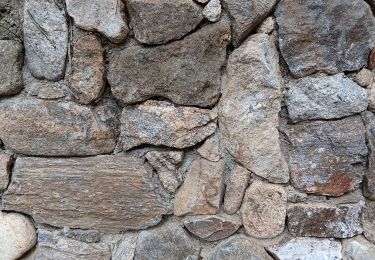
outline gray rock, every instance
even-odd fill
[[[227,11],[231,20],[232,26],[232,42],[234,46],[238,47],[242,42],[257,25],[264,20],[264,19],[273,8],[277,2],[277,0],[223,0],[223,6]]]
[[[0,194],[4,191],[5,191],[8,186],[9,182],[10,175],[12,163],[13,163],[11,156],[6,154],[0,154]]]
[[[22,89],[22,76],[23,54],[23,48],[21,44],[16,41],[6,40],[0,40],[0,92],[0,96],[16,94],[18,92]]]
[[[230,30],[229,23],[224,20],[204,27],[180,40],[165,45],[152,47],[136,46],[127,46],[123,50],[117,49],[111,50],[109,54],[108,77],[112,92],[116,98],[126,103],[133,103],[146,100],[155,97],[164,97],[172,101],[177,104],[205,107],[214,105],[218,100],[220,93],[220,84],[221,68],[225,65],[226,59],[226,47],[229,42],[230,36]]]
[[[64,228],[56,232],[58,235],[62,236],[76,240],[88,243],[95,243],[100,241],[100,232],[95,230],[88,230],[72,229],[68,228],[70,227],[65,226]]]
[[[297,80],[291,81],[287,86],[289,89],[286,95],[285,101],[290,117],[293,122],[316,119],[330,119],[339,118],[362,112],[367,109],[368,103],[368,99],[366,90],[362,88],[342,74],[338,74],[333,76],[313,77],[307,77]]]
[[[301,259],[306,260],[341,260],[342,256],[341,251],[342,247],[340,242],[327,239],[309,238],[305,238],[288,238],[275,245],[267,247],[267,251],[271,253],[276,259],[281,260]]]
[[[106,121],[101,119],[99,112],[101,107],[98,107],[93,110],[88,107],[81,106],[69,101],[61,102],[49,100],[44,101],[37,99],[24,96],[19,96],[0,101],[0,137],[6,147],[7,147],[19,153],[28,155],[57,156],[92,155],[104,153],[110,153],[115,148],[115,138],[113,130]],[[110,113],[110,107],[106,105],[107,113]]]
[[[65,68],[65,62],[67,54],[68,44],[68,27],[65,15],[65,11],[63,7],[59,5],[53,0],[45,0],[41,1],[37,0],[25,0],[23,29],[24,31],[24,40],[26,59],[32,74],[37,78],[55,81],[60,79],[64,76]]]
[[[369,6],[363,0],[337,0],[325,1],[307,0],[305,1],[281,0],[277,6],[275,13],[276,18],[279,28],[279,43],[281,52],[292,74],[295,76],[301,77],[318,71],[332,74],[345,71],[354,71],[360,69],[366,65],[369,53],[373,46],[375,26],[375,19],[372,14]]]
[[[137,233],[126,233],[122,235],[116,235],[120,237],[119,238],[114,245],[112,242],[111,246],[112,256],[111,260],[133,260],[134,258],[137,243],[138,235]]]
[[[137,246],[134,260],[150,260],[165,259],[172,260],[193,259],[197,259],[200,251],[200,247],[197,241],[191,239],[187,234],[183,227],[176,223],[172,222],[153,229],[147,230],[140,232],[137,242]]]
[[[272,260],[272,257],[268,255],[264,248],[257,244],[251,239],[243,235],[237,235],[231,237],[215,246],[205,259],[208,260],[228,260],[241,259]]]
[[[69,16],[73,17],[75,23],[79,28],[90,31],[97,31],[105,35],[111,42],[118,43],[124,41],[128,34],[129,29],[126,23],[126,19],[124,9],[124,3],[119,0],[66,0],[66,6]]]
[[[197,151],[201,156],[202,157],[208,160],[215,162],[219,161],[222,157],[219,145],[218,143],[219,141],[217,137],[218,136],[213,135],[206,140],[203,145],[198,148]]]
[[[343,260],[364,260],[375,259],[375,245],[371,243],[361,236],[359,236],[349,239],[343,240],[342,247]]]
[[[305,202],[307,199],[307,194],[300,192],[292,186],[287,186],[286,189],[288,200],[288,202],[296,203],[301,202]]]
[[[271,34],[277,28],[276,24],[276,20],[274,16],[269,16],[258,26],[256,32],[259,33]]]
[[[208,20],[211,22],[216,22],[220,19],[221,13],[221,4],[220,0],[210,0],[209,2],[204,8],[202,12],[203,16]]]
[[[371,201],[369,202],[367,202],[363,212],[362,219],[364,235],[367,239],[374,243],[375,243],[375,202]]]
[[[16,40],[22,42],[23,35],[22,30],[23,8],[24,0],[2,0],[0,3],[0,8],[1,12],[0,19],[0,40]]]
[[[216,122],[217,114],[211,110],[192,107],[188,107],[176,106],[168,102],[162,101],[156,101],[150,100],[138,105],[124,108],[121,117],[121,136],[123,140],[125,150],[144,144],[160,145],[178,148],[184,148],[192,146],[202,141],[216,131]]]
[[[375,200],[375,115],[371,112],[367,111],[362,113],[362,117],[365,123],[366,129],[366,139],[369,150],[368,163],[368,167],[366,173],[365,171],[365,176],[363,186],[363,193],[368,199]]]
[[[226,81],[223,87],[223,92],[219,107],[219,123],[223,144],[230,154],[249,170],[271,182],[278,183],[286,183],[289,179],[288,167],[281,153],[278,128],[279,124],[279,112],[281,108],[281,77],[278,62],[277,52],[268,35],[264,34],[256,34],[252,36],[229,56]]]
[[[181,38],[182,37],[197,27],[203,18],[202,15],[202,8],[191,0],[176,0],[172,1],[168,0],[130,0],[126,2],[131,21],[130,24],[133,29],[135,37],[138,41],[148,44],[163,44],[169,41]]]

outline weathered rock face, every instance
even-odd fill
[[[247,188],[250,180],[251,173],[245,168],[237,164],[226,181],[226,187],[224,199],[224,203],[223,208],[226,213],[230,214],[234,214],[240,208],[246,188]]]
[[[357,84],[363,87],[367,87],[368,86],[372,83],[374,79],[374,75],[373,75],[372,71],[366,68],[364,68],[361,70],[356,74],[355,81]]]
[[[287,87],[289,88],[285,100],[291,120],[295,122],[306,120],[319,119],[331,119],[345,117],[366,110],[368,105],[366,90],[362,88],[342,74],[338,74],[333,76],[315,77],[307,77],[290,82]]]
[[[217,162],[213,162],[203,159],[198,159],[193,162],[190,170],[187,174],[184,182],[180,188],[175,198],[174,205],[174,214],[177,216],[182,216],[187,214],[198,215],[215,214],[219,213],[219,208],[223,190],[223,186],[224,164],[223,159]]]
[[[116,156],[97,156],[97,157],[63,159],[23,158],[16,159],[10,186],[3,197],[3,209],[17,211],[32,215],[35,221],[39,223],[44,223],[60,227],[67,226],[72,228],[91,229],[110,232],[132,229],[143,229],[157,224],[161,219],[162,215],[167,213],[169,205],[168,197],[152,183],[151,169],[147,168],[142,159]],[[55,214],[58,210],[59,214]]]
[[[224,217],[216,215],[211,216],[195,217],[184,221],[185,227],[193,234],[199,237],[204,240],[209,241],[214,241],[223,239],[228,237],[237,231],[241,224],[240,220],[235,217]]]
[[[54,233],[57,235],[88,243],[95,243],[100,241],[100,232],[95,230],[88,230],[74,229],[70,229],[69,227],[65,227],[60,230]]]
[[[47,231],[38,229],[38,246],[36,251],[35,260],[53,260],[57,259],[62,260],[68,260],[72,259],[83,260],[89,259],[98,260],[111,260],[111,253],[108,245],[103,244],[91,243],[86,243],[79,241],[58,236],[54,236],[52,232]]]
[[[286,183],[289,179],[288,167],[280,151],[279,135],[278,128],[278,115],[281,105],[281,77],[278,64],[278,56],[275,48],[272,44],[269,36],[262,34],[256,34],[251,36],[242,46],[234,51],[229,57],[227,69],[227,78],[220,103],[220,111],[219,116],[220,130],[223,137],[222,141],[226,149],[239,161],[247,168],[254,173],[272,182],[279,183]]]
[[[17,259],[20,257],[35,245],[36,241],[36,233],[33,225],[31,221],[26,217],[20,214],[16,213],[8,213],[0,211],[0,255],[2,259]]]
[[[215,136],[211,136],[206,140],[202,146],[197,149],[197,152],[204,158],[211,161],[216,162],[220,160],[222,156],[221,155],[220,149],[219,147],[217,138]]]
[[[223,5],[229,14],[230,19],[231,17],[232,29],[232,40],[234,46],[238,47],[246,37],[267,15],[273,8],[277,1],[278,0],[223,0]]]
[[[358,188],[365,172],[367,151],[365,136],[365,128],[362,120],[360,116],[354,116],[334,121],[316,121],[284,126],[282,130],[285,134],[288,141],[289,148],[288,157],[291,179],[293,186],[305,192],[319,195],[340,196],[347,192]]]
[[[271,253],[277,259],[283,260],[292,259],[317,260],[316,259],[327,259],[337,260],[342,259],[341,249],[342,249],[340,242],[327,239],[309,238],[291,238],[281,242],[276,245],[271,246],[267,247],[267,251]]]
[[[313,203],[305,204],[299,203],[289,206],[287,213],[288,219],[288,224],[289,232],[294,236],[306,236],[325,237],[346,238],[355,236],[362,233],[361,217],[363,201],[356,203],[336,204],[330,203]]]
[[[216,103],[220,94],[220,70],[225,63],[226,59],[226,47],[229,42],[230,36],[230,28],[228,22],[222,21],[205,27],[179,41],[174,42],[161,46],[152,47],[134,46],[127,47],[122,50],[112,50],[109,55],[108,78],[112,92],[116,98],[126,103],[133,103],[146,100],[153,97],[165,97],[177,104],[190,105],[205,107],[210,106]]]
[[[4,0],[0,2],[0,8],[1,12],[0,19],[0,40],[15,40],[22,41],[22,35],[23,37],[22,29],[22,25],[21,19],[22,21],[23,6],[24,0]]]
[[[190,238],[182,227],[176,223],[168,223],[166,225],[149,230],[143,231],[138,236],[137,246],[134,260],[163,259],[177,260],[186,259],[198,259],[200,248],[198,243]]]
[[[28,155],[59,156],[92,155],[111,152],[115,146],[115,139],[113,131],[105,122],[100,120],[100,116],[88,107],[79,106],[72,102],[61,102],[49,100],[43,101],[38,99],[27,97],[18,96],[16,97],[0,101],[0,134],[0,138],[6,146],[19,153]]]
[[[210,0],[203,10],[202,13],[205,18],[211,22],[217,22],[220,18],[222,9],[220,0]]]
[[[342,245],[343,247],[343,260],[352,260],[350,259],[361,260],[374,259],[375,257],[375,245],[371,243],[365,239],[361,236],[358,236],[351,239],[344,240]]]
[[[103,235],[101,241],[104,242],[109,243],[111,247],[112,256],[111,260],[134,260],[135,251],[137,243],[138,235],[137,233],[127,233],[129,232],[119,235],[108,235],[110,236]]]
[[[26,59],[32,74],[37,78],[45,79],[55,81],[63,77],[65,70],[65,62],[67,54],[68,44],[68,27],[63,6],[58,4],[53,0],[46,0],[42,1],[36,0],[25,0],[23,29],[24,31],[24,40]]]
[[[251,184],[247,190],[242,203],[241,212],[242,219],[245,231],[248,235],[258,238],[270,238],[275,237],[283,232],[285,226],[285,222],[287,207],[287,196],[286,192],[282,186],[267,183],[260,181],[256,181]]]
[[[0,193],[2,193],[7,187],[9,183],[10,169],[11,171],[12,160],[10,156],[6,154],[0,154]]]
[[[275,14],[279,28],[279,42],[282,55],[287,63],[289,68],[293,75],[298,76],[304,76],[319,71],[333,74],[338,72],[358,70],[367,64],[367,58],[373,44],[375,27],[375,20],[368,5],[364,1],[358,0],[343,0],[321,1],[309,0],[297,2],[293,0],[281,0],[277,6]],[[347,10],[353,10],[353,12],[347,12]]]
[[[69,79],[70,83],[69,86],[79,103],[88,104],[95,100],[99,99],[104,89],[104,77],[105,69],[104,50],[99,40],[92,34],[88,34],[86,35],[80,35],[73,45],[72,71]]]
[[[219,259],[221,260],[244,259],[251,259],[268,260],[272,260],[272,257],[268,255],[264,248],[259,245],[257,245],[254,241],[247,237],[243,235],[236,235],[238,236],[233,236],[224,241],[220,243],[215,247],[213,249],[207,257],[206,260],[215,260]]]
[[[368,202],[365,207],[363,212],[362,219],[364,235],[366,238],[374,243],[375,243],[375,202]]]
[[[23,48],[21,44],[16,41],[6,40],[0,40],[0,92],[0,96],[16,94],[18,92],[22,89],[22,76],[23,54]]]
[[[148,44],[162,44],[175,39],[178,39],[190,32],[202,21],[202,8],[191,0],[177,0],[173,1],[167,0],[128,0],[127,5],[131,20],[131,27],[133,28],[135,37],[138,41]]]
[[[122,1],[114,0],[66,0],[66,6],[68,14],[73,18],[76,25],[80,28],[90,31],[97,31],[105,35],[110,40],[115,43],[119,43],[126,39],[129,30],[126,21],[124,10],[124,5]]]
[[[143,144],[162,145],[177,148],[184,148],[192,146],[202,141],[216,131],[216,122],[217,114],[211,110],[188,107],[176,106],[168,102],[162,101],[154,101],[150,100],[139,105],[126,107],[123,110],[121,120],[121,134],[123,141],[125,151]]]
[[[363,187],[363,194],[368,198],[372,200],[375,200],[375,117],[373,113],[367,111],[362,113],[362,117],[365,123],[366,127],[366,134],[367,144],[369,149],[368,164],[368,168],[366,172]]]

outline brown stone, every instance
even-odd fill
[[[258,238],[273,238],[280,234],[284,231],[287,206],[287,195],[285,189],[281,186],[273,184],[269,184],[261,181],[256,181],[250,185],[245,194],[241,209],[241,214],[245,232],[249,235]]]
[[[7,187],[9,183],[10,172],[12,163],[12,157],[6,154],[0,154],[0,193],[2,193]]]
[[[219,147],[217,138],[215,136],[211,136],[206,140],[202,146],[197,149],[197,152],[204,158],[211,161],[216,162],[220,160],[221,158],[220,148]]]
[[[240,165],[236,165],[231,172],[228,178],[225,183],[226,185],[223,208],[226,213],[230,214],[234,214],[240,208],[245,191],[249,184],[251,173],[250,171]]]
[[[155,225],[160,222],[162,215],[168,213],[169,201],[168,196],[153,184],[151,169],[145,165],[142,159],[131,157],[109,156],[97,156],[97,157],[62,159],[24,158],[18,158],[15,163],[11,183],[3,198],[3,209],[21,212],[31,215],[37,223],[43,223],[59,227],[67,226],[72,228],[91,229],[109,232],[115,232],[132,229],[143,229]]]
[[[174,205],[174,214],[177,216],[182,216],[187,214],[196,215],[218,214],[223,190],[224,162],[223,160],[216,162],[212,162],[202,158],[194,161],[189,172],[187,172],[185,181],[180,188],[175,198]]]

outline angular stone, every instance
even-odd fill
[[[337,74],[332,76],[314,77],[307,77],[297,80],[292,81],[287,85],[288,91],[286,95],[285,101],[291,120],[295,122],[306,120],[321,119],[330,119],[339,118],[362,112],[367,109],[368,103],[368,99],[366,90],[359,86],[348,78],[346,78],[344,74]]]
[[[286,189],[287,194],[288,198],[288,202],[296,203],[301,202],[305,202],[307,199],[307,194],[300,192],[292,186],[287,186]]]
[[[202,146],[197,149],[197,152],[204,158],[211,161],[216,162],[220,160],[221,158],[220,148],[219,147],[217,138],[215,136],[211,136],[206,140]]]
[[[179,166],[182,161],[183,157],[183,151],[152,151],[146,154],[146,159],[157,172],[160,180],[163,186],[167,191],[171,192],[175,192],[182,182],[182,176],[178,170]]]
[[[6,154],[0,154],[0,193],[1,193],[6,190],[7,187],[9,183],[10,172],[11,170],[12,160],[11,156],[10,156]]]
[[[172,260],[193,259],[198,259],[200,248],[199,244],[188,236],[186,231],[179,224],[172,222],[153,229],[142,231],[138,237],[137,246],[134,260],[164,259]]]
[[[375,26],[375,20],[368,5],[363,0],[341,0],[321,1],[309,0],[296,2],[295,0],[282,0],[277,6],[275,13],[276,18],[279,28],[279,43],[281,52],[292,74],[295,76],[301,77],[318,71],[333,74],[340,72],[359,70],[367,64],[368,55],[373,46]],[[354,10],[349,12],[346,10]]]
[[[367,145],[369,149],[368,164],[367,171],[365,172],[365,176],[363,186],[363,193],[368,199],[375,200],[375,115],[371,112],[367,111],[362,113],[362,117],[365,123],[366,129],[366,137]]]
[[[273,184],[269,184],[261,181],[254,181],[249,187],[246,192],[242,203],[241,214],[244,227],[247,234],[253,237],[260,238],[271,238],[275,237],[283,232],[285,227],[285,222],[287,207],[287,195],[285,189],[281,186]]]
[[[268,255],[264,248],[257,244],[252,240],[244,235],[237,235],[231,237],[215,246],[206,258],[206,260],[224,260],[243,259],[247,259],[272,260],[272,257]]]
[[[26,217],[18,213],[8,213],[0,211],[0,253],[1,259],[17,259],[20,257],[35,245],[36,241],[36,233],[33,225],[31,221]]]
[[[16,94],[18,92],[22,89],[22,76],[23,54],[23,48],[21,44],[16,41],[0,40],[0,92],[0,96]]]
[[[72,69],[69,80],[69,86],[79,103],[84,104],[88,104],[100,98],[101,95],[104,90],[105,81],[104,80],[105,67],[104,50],[96,36],[92,34],[88,34],[86,35],[78,36],[76,40],[73,44],[72,65]]]
[[[361,217],[363,202],[361,201],[357,203],[345,203],[341,204],[327,203],[313,203],[305,204],[301,203],[293,204],[287,210],[289,232],[294,236],[309,236],[333,238],[348,238],[362,233]]]
[[[362,260],[375,259],[375,245],[371,243],[361,236],[358,236],[353,238],[344,240],[342,244],[343,260]]]
[[[276,21],[274,17],[275,16],[269,16],[259,25],[256,31],[257,33],[261,33],[270,34],[275,30],[276,30]]]
[[[232,26],[232,42],[235,47],[239,47],[242,42],[257,25],[264,20],[264,19],[273,8],[277,2],[277,0],[223,0],[223,5],[229,14],[231,20]]]
[[[0,40],[16,40],[22,42],[23,35],[21,22],[22,18],[24,0],[2,0],[0,3],[0,8],[1,12],[0,19]]]
[[[121,120],[121,134],[123,141],[125,150],[144,144],[160,145],[182,149],[183,148],[190,147],[202,141],[216,131],[216,124],[217,114],[211,110],[192,107],[188,107],[176,106],[171,103],[163,101],[156,101],[150,100],[139,105],[126,107],[123,110]]]
[[[127,0],[127,6],[131,20],[131,27],[133,28],[135,37],[138,41],[148,44],[163,44],[169,41],[181,38],[182,37],[194,29],[202,21],[202,8],[191,0],[176,0],[172,1],[168,0],[160,0],[156,1],[150,0]]]
[[[138,235],[137,233],[131,233],[127,232],[127,233],[119,235],[103,235],[101,241],[105,243],[109,243],[111,247],[112,255],[112,256],[111,260],[132,260],[134,259],[135,251],[137,243]]]
[[[103,34],[111,41],[115,43],[121,43],[127,36],[129,30],[126,21],[123,2],[118,0],[66,0],[66,6],[68,14],[73,18],[75,23],[79,28],[90,31],[97,31]]]
[[[114,132],[100,116],[97,110],[93,111],[88,107],[80,106],[70,101],[62,102],[54,101],[50,100],[46,101],[28,97],[17,96],[13,98],[4,100],[0,102],[0,138],[7,147],[19,153],[28,155],[57,156],[92,155],[104,153],[110,153],[115,148],[115,141]]]
[[[338,260],[342,259],[341,251],[342,247],[340,242],[327,239],[309,238],[305,238],[289,238],[275,245],[267,247],[267,251],[273,255],[276,259],[285,260],[292,259],[315,260],[319,259],[322,260]]]
[[[286,183],[289,179],[288,167],[281,153],[278,128],[279,124],[278,114],[281,108],[281,77],[278,62],[277,52],[268,35],[264,34],[256,34],[252,36],[229,56],[227,71],[227,79],[224,85],[220,106],[219,120],[223,143],[228,152],[247,168],[254,173],[272,182],[279,183]]]
[[[219,213],[219,208],[223,190],[224,165],[224,161],[212,162],[201,158],[194,161],[189,172],[187,173],[186,178],[179,190],[175,198],[174,205],[174,214],[177,216],[182,216],[187,214],[198,215],[216,214]]]
[[[215,105],[220,95],[221,69],[225,64],[226,60],[226,47],[229,42],[230,36],[230,28],[228,22],[224,20],[220,22],[205,26],[181,40],[164,45],[152,47],[136,46],[129,46],[121,50],[117,49],[109,52],[108,79],[112,92],[116,98],[126,103],[133,103],[143,101],[155,97],[164,97],[172,101],[177,104],[190,105],[204,107]]]
[[[292,185],[303,192],[321,195],[336,196],[340,196],[349,191],[357,189],[362,181],[365,172],[368,150],[366,145],[365,128],[362,120],[360,116],[353,116],[334,121],[317,121],[295,124],[291,124],[281,128],[283,133],[284,131],[289,146],[288,157]]]
[[[34,77],[54,81],[61,79],[64,75],[65,69],[65,63],[68,47],[68,27],[64,7],[61,5],[57,4],[55,0],[45,0],[41,1],[37,0],[25,0],[23,29],[24,31],[24,42],[26,59],[31,72]]]
[[[38,246],[36,252],[35,260],[69,260],[73,259],[78,260],[84,260],[88,259],[97,260],[111,260],[111,253],[108,245],[100,243],[86,243],[79,241],[58,236],[54,236],[53,233],[48,231],[38,229]]]
[[[210,0],[210,1],[205,7],[202,12],[203,16],[208,20],[211,22],[216,22],[220,19],[221,13],[221,4],[220,0]]]
[[[230,236],[237,231],[241,224],[239,217],[238,219],[233,216],[231,217],[226,217],[213,215],[211,216],[201,216],[190,218],[184,221],[185,227],[193,234],[204,240],[209,241],[213,241],[220,240],[226,238]]]
[[[11,183],[3,198],[3,209],[17,211],[32,215],[35,221],[59,227],[66,226],[73,228],[92,229],[110,233],[133,229],[143,229],[158,224],[163,215],[169,212],[169,197],[152,182],[152,170],[145,165],[143,160],[135,157],[107,156],[96,156],[96,157],[61,159],[27,158],[18,158],[15,163]],[[59,214],[55,214],[58,210]]]
[[[375,243],[375,202],[371,201],[367,203],[366,204],[366,205],[363,212],[362,219],[364,235],[367,239],[374,243]]]
[[[374,79],[374,75],[372,71],[366,68],[361,69],[356,75],[355,80],[357,84],[363,87],[367,87],[368,86],[372,83]]]
[[[225,192],[223,208],[227,214],[232,214],[236,213],[241,206],[245,191],[249,184],[251,173],[250,171],[240,165],[236,165],[230,174],[228,178],[225,183],[226,187]]]

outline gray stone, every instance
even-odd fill
[[[374,81],[367,87],[368,97],[368,109],[373,112],[375,112],[375,81]]]
[[[134,258],[137,243],[138,235],[137,233],[131,233],[127,232],[127,233],[119,235],[109,235],[104,235],[102,238],[102,242],[109,243],[111,247],[112,255],[112,256],[111,260],[133,260]]]
[[[261,33],[270,34],[275,30],[276,30],[276,21],[274,16],[269,16],[259,25],[256,31],[257,33]]]
[[[150,100],[135,106],[124,107],[121,118],[121,134],[124,149],[128,150],[134,147],[144,144],[160,145],[177,148],[183,148],[190,147],[202,141],[216,131],[216,124],[217,114],[211,110],[192,107],[187,107],[177,106],[165,101],[156,101]]]
[[[301,202],[305,202],[307,199],[307,194],[305,193],[300,192],[292,186],[287,186],[286,189],[288,200],[288,202],[296,203]]]
[[[169,41],[181,38],[182,37],[197,27],[203,18],[201,12],[202,12],[202,8],[191,0],[176,0],[172,1],[168,0],[128,0],[127,5],[131,20],[130,24],[134,31],[135,38],[142,43],[151,44],[163,44]]]
[[[229,56],[226,81],[223,87],[223,92],[219,107],[219,123],[223,144],[230,154],[249,170],[271,182],[280,183],[286,183],[289,179],[288,167],[281,153],[278,128],[279,124],[279,112],[281,108],[281,101],[282,97],[281,90],[282,85],[277,52],[268,35],[264,34],[256,34],[252,36]]]
[[[366,90],[362,88],[342,74],[337,74],[332,76],[314,77],[307,77],[297,80],[292,81],[287,85],[288,91],[286,95],[285,101],[291,120],[295,122],[306,120],[321,119],[332,119],[339,118],[362,112],[367,109],[368,103],[368,99]]]
[[[359,236],[349,239],[343,240],[342,247],[343,260],[364,260],[375,259],[375,245],[371,243],[361,236]]]
[[[18,213],[8,213],[0,211],[0,255],[1,259],[8,260],[18,259],[20,257],[35,245],[36,241],[36,234],[35,229],[31,221],[26,217]]]
[[[301,191],[318,195],[340,196],[349,191],[357,189],[361,183],[365,173],[368,150],[366,145],[365,128],[362,120],[360,116],[353,116],[334,121],[315,121],[303,123],[283,125],[280,130],[285,134],[288,149],[287,153],[292,185]]]
[[[2,0],[0,3],[0,8],[1,12],[0,19],[0,40],[16,40],[22,42],[23,35],[22,34],[23,5],[24,1],[22,0]]]
[[[203,16],[208,20],[211,22],[216,22],[220,19],[221,13],[221,4],[220,0],[210,0],[209,2],[204,8],[202,12]]]
[[[342,260],[341,248],[342,249],[340,242],[327,239],[309,238],[305,238],[289,238],[275,245],[267,247],[267,251],[271,253],[276,259],[283,260],[299,259],[308,260]]]
[[[198,259],[200,248],[199,244],[188,236],[186,231],[179,224],[172,222],[156,228],[140,232],[138,238],[136,251],[134,260],[166,259],[171,260],[194,259]]]
[[[208,260],[219,260],[217,259],[224,260],[244,259],[265,260],[272,260],[272,257],[268,255],[264,248],[257,244],[251,239],[243,235],[237,235],[231,237],[215,246],[205,259]]]
[[[73,18],[75,23],[79,28],[90,31],[97,31],[105,35],[111,42],[118,43],[124,41],[128,34],[129,29],[126,23],[126,19],[124,9],[124,3],[119,0],[66,0],[66,6],[68,14]]]
[[[76,240],[88,243],[95,243],[100,241],[100,232],[95,230],[90,230],[72,229],[68,228],[70,227],[65,226],[64,228],[56,232],[58,235],[62,236]]]
[[[63,6],[58,5],[55,0],[45,0],[41,1],[37,0],[25,0],[23,29],[24,31],[24,40],[26,59],[32,75],[37,78],[55,81],[60,79],[64,76],[65,68],[65,63],[68,47],[68,27]]]
[[[215,105],[220,95],[221,69],[225,64],[226,60],[226,47],[229,42],[230,36],[230,29],[228,21],[222,20],[222,21],[205,26],[181,40],[160,46],[146,47],[138,45],[134,46],[127,46],[123,50],[117,49],[111,50],[109,54],[108,79],[112,92],[116,98],[126,103],[133,103],[146,100],[155,97],[164,97],[172,101],[177,104],[190,105],[204,107]]]
[[[169,213],[171,207],[168,195],[153,182],[152,175],[152,169],[145,164],[143,159],[133,157],[111,156],[98,156],[94,157],[61,159],[49,159],[33,157],[23,157],[16,160],[12,176],[11,184],[2,197],[3,209],[21,212],[31,215],[36,222],[61,227],[67,226],[72,228],[91,229],[111,233],[116,233],[124,230],[143,229],[158,224],[161,220],[163,215]]]
[[[232,42],[234,46],[238,47],[242,42],[257,25],[264,20],[264,19],[273,8],[277,2],[277,0],[223,0],[223,5],[229,14],[231,20],[232,26]]]
[[[5,191],[9,183],[9,179],[11,170],[11,167],[13,162],[11,156],[6,154],[0,154],[0,194],[4,191]]]
[[[375,20],[368,5],[363,0],[337,0],[325,1],[307,0],[303,1],[287,0],[281,0],[277,6],[275,13],[276,18],[279,28],[279,43],[281,52],[292,74],[295,76],[301,77],[318,71],[333,74],[340,72],[358,70],[367,65],[368,56],[373,45],[375,26]]]
[[[5,40],[0,40],[0,92],[0,96],[16,94],[18,92],[22,89],[22,76],[23,54],[23,48],[21,44],[17,41]]]
[[[375,202],[371,201],[369,202],[367,202],[363,212],[362,219],[364,235],[367,239],[374,243],[375,243]]]
[[[201,156],[202,157],[208,160],[215,162],[219,161],[222,158],[218,142],[219,142],[218,137],[213,135],[206,140],[203,145],[198,148],[197,151]]]
[[[49,100],[44,101],[39,99],[23,96],[19,96],[0,101],[0,137],[6,147],[7,147],[19,153],[28,155],[57,156],[92,155],[104,153],[110,153],[115,148],[115,137],[112,129],[105,120],[102,120],[99,114],[101,106],[97,107],[93,110],[88,107],[81,106],[69,101],[61,102]]]
[[[365,176],[363,184],[363,193],[368,199],[375,200],[375,115],[371,112],[367,111],[362,113],[362,117],[365,123],[366,129],[366,139],[369,150],[368,163],[367,171],[365,172]]]

